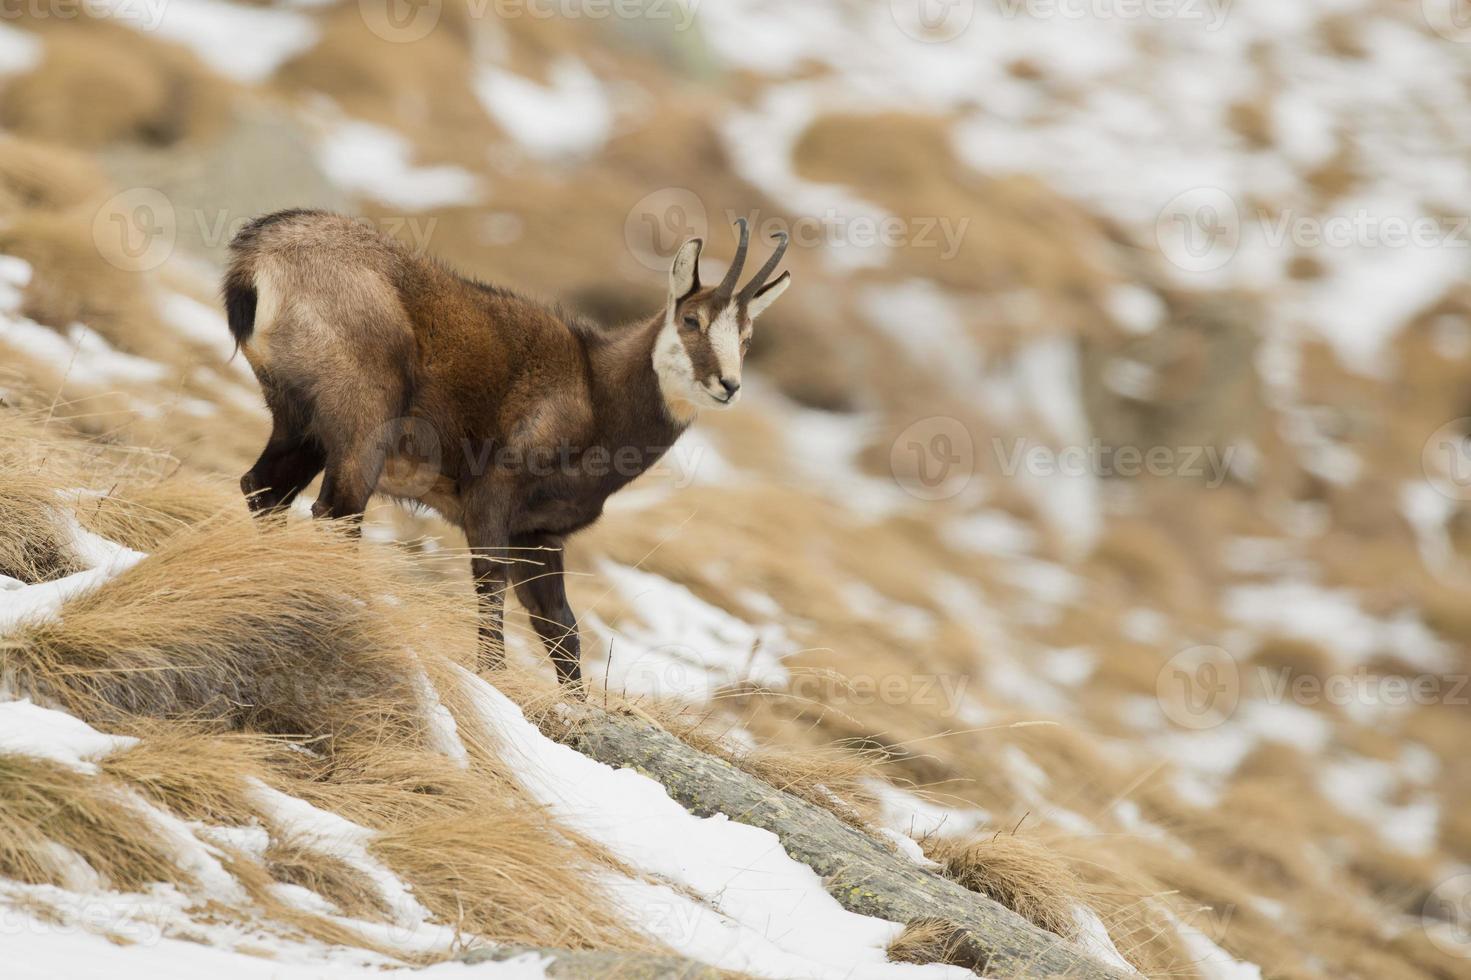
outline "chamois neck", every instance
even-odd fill
[[[662,312],[647,320],[603,334],[600,342],[590,350],[592,384],[604,423],[602,427],[609,441],[650,446],[672,444],[694,420],[695,407],[681,399],[673,404],[666,395],[654,365],[655,353],[666,319]]]

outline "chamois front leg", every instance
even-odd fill
[[[517,535],[512,542],[517,551],[518,562],[513,575],[518,598],[527,611],[533,626],[554,664],[560,682],[581,694],[580,643],[577,622],[566,597],[563,544],[561,539],[550,535]]]
[[[479,606],[479,645],[478,668],[483,671],[500,668],[504,661],[504,596],[508,586],[509,542],[509,518],[504,495],[481,494],[478,499],[466,501],[464,527],[472,553],[471,564]]]

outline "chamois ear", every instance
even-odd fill
[[[703,240],[695,238],[684,243],[677,252],[672,263],[670,277],[670,290],[671,304],[680,301],[700,288],[698,265]]]
[[[749,302],[747,308],[748,315],[753,321],[785,291],[791,282],[791,272],[784,272],[781,276],[758,291]]]

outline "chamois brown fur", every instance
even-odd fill
[[[325,469],[314,516],[359,517],[374,491],[429,505],[466,532],[482,609],[482,663],[493,667],[501,656],[503,592],[513,585],[564,682],[580,681],[579,642],[563,579],[563,540],[599,518],[606,498],[658,461],[703,407],[735,403],[753,319],[789,284],[789,273],[767,282],[781,258],[785,240],[745,288],[735,289],[749,238],[743,221],[737,257],[720,285],[702,289],[698,278],[699,239],[684,243],[674,258],[667,307],[645,321],[609,329],[501,288],[469,280],[346,216],[296,209],[262,216],[243,228],[233,241],[223,292],[230,329],[261,384],[274,421],[268,444],[240,484],[257,514],[278,513]]]

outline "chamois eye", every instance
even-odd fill
[[[692,330],[696,330],[700,329],[700,324],[698,318],[693,315],[686,315],[683,319],[683,325],[685,329]]]

